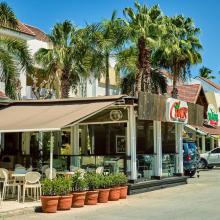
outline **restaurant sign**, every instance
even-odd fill
[[[177,99],[169,98],[168,97],[166,104],[166,117],[167,121],[172,122],[187,123],[188,121],[188,107],[187,102],[182,101]]]
[[[218,119],[218,114],[215,108],[211,103],[210,105],[209,103],[208,108],[207,114],[208,124],[214,126],[218,125],[219,117]]]

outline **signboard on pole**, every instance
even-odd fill
[[[213,126],[217,126],[219,121],[218,113],[215,108],[214,105],[210,104],[208,106],[207,114],[208,124]]]
[[[188,107],[187,102],[182,101],[177,99],[172,98],[168,98],[167,100],[166,107],[166,117],[167,121],[172,122],[187,123],[188,121]]]

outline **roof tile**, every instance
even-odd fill
[[[199,84],[192,84],[188,85],[181,85],[177,86],[178,92],[178,99],[180,99],[184,101],[193,103],[195,104],[197,100],[199,93],[201,89],[201,85]],[[171,97],[173,87],[172,86],[168,86],[167,88],[167,92]]]

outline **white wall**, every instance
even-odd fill
[[[44,48],[48,49],[49,48],[49,44],[48,42],[44,42],[39,40],[33,39],[29,40],[28,39],[27,44],[28,46],[32,55],[34,55],[40,48]]]
[[[35,39],[35,37],[15,31],[3,28],[0,28],[0,34],[13,37],[26,41],[29,49],[32,56],[41,48],[47,48],[47,50],[50,46],[48,42],[45,42]],[[27,74],[25,70],[24,69],[20,69],[19,74],[19,76],[18,76],[21,83],[21,98],[26,98],[26,94],[27,88],[26,90],[27,84]],[[0,85],[0,89],[3,88],[2,82]]]

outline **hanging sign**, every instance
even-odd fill
[[[215,108],[211,103],[210,105],[209,103],[208,108],[207,114],[208,124],[214,126],[218,125],[219,118],[218,117],[218,113]]]
[[[187,123],[188,121],[188,107],[187,102],[182,101],[177,99],[169,98],[168,97],[166,104],[166,117],[167,121],[172,122]]]

